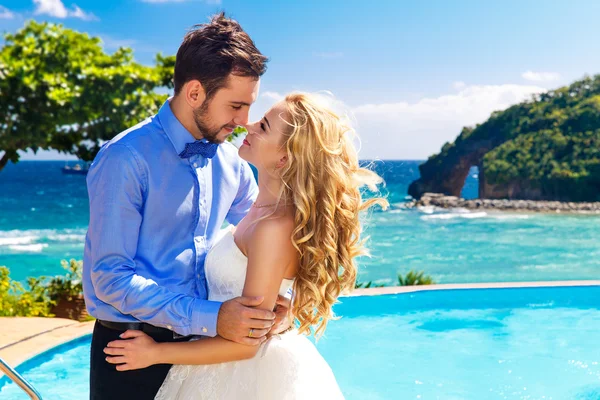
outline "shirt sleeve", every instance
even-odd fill
[[[246,215],[248,213],[258,194],[258,187],[252,170],[250,166],[246,161],[242,161],[242,165],[240,173],[240,183],[236,197],[225,219],[232,225],[237,225]]]
[[[147,184],[147,176],[135,152],[125,144],[114,143],[102,149],[88,173],[87,181],[90,209],[90,219],[88,231],[88,237],[91,248],[90,257],[90,274],[95,295],[99,300],[112,306],[122,313],[156,326],[165,327],[183,335],[217,336],[217,318],[221,303],[200,299],[192,296],[172,292],[160,286],[153,279],[147,279],[136,273],[136,263],[135,258]]]

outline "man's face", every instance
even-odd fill
[[[237,125],[247,125],[250,105],[255,101],[258,95],[260,80],[250,77],[245,77],[233,75],[229,75],[226,85],[217,91],[213,97],[204,103],[194,111],[194,119],[197,126],[204,138],[211,142],[219,144],[224,142],[232,133],[233,130]]]

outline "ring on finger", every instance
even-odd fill
[[[252,338],[253,336],[254,330],[252,327],[249,332],[248,337]]]

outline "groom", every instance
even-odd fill
[[[157,341],[189,340],[191,335],[220,336],[239,343],[256,346],[263,342],[271,329],[275,333],[287,328],[286,309],[290,304],[280,300],[277,314],[255,308],[263,299],[241,297],[222,303],[207,300],[207,284],[204,269],[205,257],[224,221],[236,225],[248,212],[257,194],[257,187],[250,167],[237,156],[237,149],[226,140],[236,126],[247,124],[250,105],[255,101],[267,61],[238,23],[221,15],[187,33],[177,53],[174,78],[175,96],[164,103],[158,114],[123,132],[106,144],[97,155],[87,177],[90,206],[90,219],[84,253],[83,284],[86,304],[90,314],[96,318],[91,348],[90,399],[153,399],[168,372],[170,365],[157,365],[141,370],[117,372],[115,366],[105,361],[104,347],[127,329],[143,330]]]

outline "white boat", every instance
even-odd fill
[[[89,167],[89,162],[84,165],[78,163],[73,166],[66,165],[62,168],[62,172],[65,174],[80,174],[84,175],[88,173]]]

